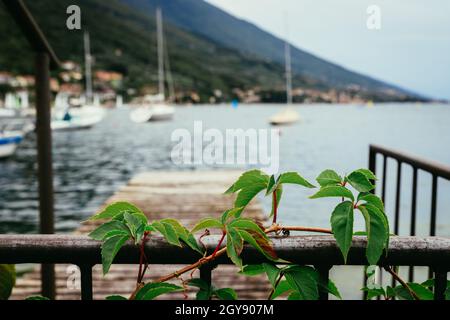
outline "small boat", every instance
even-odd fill
[[[295,123],[300,120],[299,114],[294,110],[291,108],[286,108],[280,112],[269,119],[270,124],[275,126],[288,125]]]
[[[285,109],[273,116],[269,119],[269,123],[275,126],[290,125],[295,123],[300,120],[300,116],[292,107],[293,100],[292,89],[292,77],[291,56],[290,45],[287,40],[285,43],[285,57],[286,79],[286,86],[287,106]]]
[[[88,106],[84,106],[80,108],[70,108],[66,110],[63,114],[57,113],[54,118],[51,122],[51,127],[53,131],[68,131],[81,130],[88,129],[92,127],[103,120],[105,111],[99,107]]]
[[[171,120],[175,113],[175,108],[167,103],[165,96],[165,83],[166,71],[167,73],[167,80],[169,87],[170,96],[168,101],[171,101],[171,97],[174,97],[174,93],[172,77],[170,73],[169,61],[167,53],[164,52],[164,39],[163,30],[162,13],[160,8],[157,8],[156,13],[157,29],[158,65],[158,69],[159,91],[157,95],[149,95],[145,97],[143,103],[139,104],[135,110],[130,113],[130,119],[137,123],[142,123],[156,121],[164,121]]]
[[[3,131],[5,132],[0,132],[0,158],[5,158],[10,156],[14,154],[18,146],[23,139],[23,136],[21,132],[11,131]]]

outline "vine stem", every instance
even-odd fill
[[[391,274],[393,278],[399,282],[411,295],[415,300],[421,300],[418,296],[403,279],[391,268],[387,266],[384,266],[384,268],[387,272]]]
[[[276,191],[276,189],[273,193],[273,224],[276,224],[277,220],[278,203]]]
[[[223,230],[222,236],[219,242],[212,255],[213,259],[219,250],[225,238],[226,234],[225,230],[224,232]]]
[[[179,278],[183,274],[195,270],[219,257],[226,253],[226,247],[219,249],[221,244],[223,243],[224,235],[222,235],[222,243],[216,247],[216,249],[214,253],[206,257],[202,258],[195,263],[187,266],[177,271],[163,277],[154,280],[154,283],[158,283],[165,282],[171,280],[175,278]],[[279,225],[274,225],[269,228],[264,230],[266,234],[278,232],[283,230],[312,232],[332,234],[332,231],[327,229],[304,227],[283,227]],[[143,283],[138,283],[135,290],[131,295],[129,299],[133,301],[137,293],[143,286]]]
[[[283,272],[280,272],[280,274],[275,284],[268,297],[268,300],[271,300],[276,288],[277,288],[282,279],[284,275]]]

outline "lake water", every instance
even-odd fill
[[[129,110],[123,109],[109,111],[106,119],[92,130],[73,132],[59,132],[54,134],[54,153],[56,216],[56,229],[60,232],[69,232],[78,227],[80,221],[93,214],[105,200],[137,173],[152,170],[195,170],[212,169],[204,165],[194,165],[181,168],[173,164],[170,154],[175,143],[170,140],[173,130],[183,128],[193,131],[195,121],[202,121],[204,128],[216,128],[224,132],[226,128],[259,129],[270,129],[267,119],[281,109],[278,105],[260,106],[254,105],[234,109],[229,106],[201,106],[178,108],[173,122],[136,124],[129,120]],[[323,169],[332,168],[343,174],[362,167],[367,167],[369,144],[374,143],[405,151],[450,165],[450,106],[446,105],[378,105],[374,107],[319,105],[297,107],[303,121],[291,127],[282,128],[280,134],[280,171],[297,170],[312,182]],[[37,228],[38,204],[36,170],[36,137],[32,135],[22,143],[15,156],[0,162],[0,233],[35,233]],[[330,215],[336,204],[335,200],[307,200],[312,191],[289,185],[285,190],[280,208],[280,219],[283,224],[328,227]],[[360,299],[359,289],[362,283],[362,269],[357,267],[335,267],[331,274],[346,299]],[[431,177],[419,172],[418,234],[426,235],[429,227]],[[437,235],[450,235],[450,181],[439,181]],[[411,170],[405,166],[402,185],[401,234],[408,233],[411,193]],[[389,179],[386,203],[388,216],[393,217],[396,167],[394,162],[388,174]],[[355,215],[357,229],[362,230],[362,219]],[[265,209],[270,210],[270,199],[262,198]],[[420,273],[425,278],[426,269]]]
[[[174,121],[157,123],[135,124],[129,120],[127,109],[109,111],[105,120],[91,130],[74,132],[54,132],[54,153],[56,216],[56,227],[59,232],[67,232],[76,228],[80,221],[91,215],[116,190],[137,173],[150,170],[185,170],[208,169],[207,165],[196,165],[180,167],[173,164],[170,154],[175,143],[170,140],[173,129],[184,128],[193,131],[195,121],[202,121],[204,128],[216,128],[224,132],[228,128],[241,128],[270,129],[266,119],[280,110],[281,106],[271,105],[265,106],[251,105],[234,109],[229,106],[199,106],[178,108]],[[319,105],[296,107],[303,120],[294,126],[283,128],[280,133],[280,170],[297,170],[312,182],[323,169],[332,168],[343,174],[361,167],[367,167],[369,143],[374,143],[402,150],[450,165],[450,106],[446,105],[378,105],[374,107]],[[37,193],[35,136],[31,135],[22,143],[15,156],[0,162],[0,233],[36,233],[38,212]],[[280,218],[283,223],[325,227],[329,226],[329,217],[335,201],[306,199],[311,191],[290,185],[285,191],[280,209]],[[418,234],[426,234],[428,228],[430,187],[431,177],[419,173]],[[440,181],[438,212],[438,234],[450,234],[450,219],[445,217],[450,207],[450,182]],[[402,213],[402,231],[407,231],[410,200],[410,175],[406,167],[404,175]],[[387,210],[392,217],[395,186],[395,165],[391,169],[392,179],[388,185]],[[270,207],[270,199],[262,199],[266,210]],[[362,227],[361,220],[356,222]]]

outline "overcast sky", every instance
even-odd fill
[[[287,37],[285,15],[289,23],[289,40],[298,47],[348,68],[433,97],[450,99],[450,0],[273,0],[207,0],[207,1],[280,37]],[[367,9],[371,5],[377,5],[381,10],[381,30],[369,30],[366,23],[368,18]]]

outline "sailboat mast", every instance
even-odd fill
[[[84,34],[84,39],[85,61],[85,73],[86,89],[86,93],[87,103],[91,103],[92,101],[93,92],[92,79],[92,58],[90,50],[90,36],[88,31],[87,30]]]
[[[159,94],[163,96],[164,96],[165,91],[165,87],[164,82],[165,84],[164,63],[164,51],[163,28],[162,13],[161,8],[158,7],[156,11],[157,31],[157,39],[158,59],[158,63],[159,85]]]
[[[287,103],[288,105],[292,105],[293,101],[292,88],[292,75],[291,58],[291,54],[290,45],[286,40],[285,45],[285,54],[286,74],[286,83]]]

